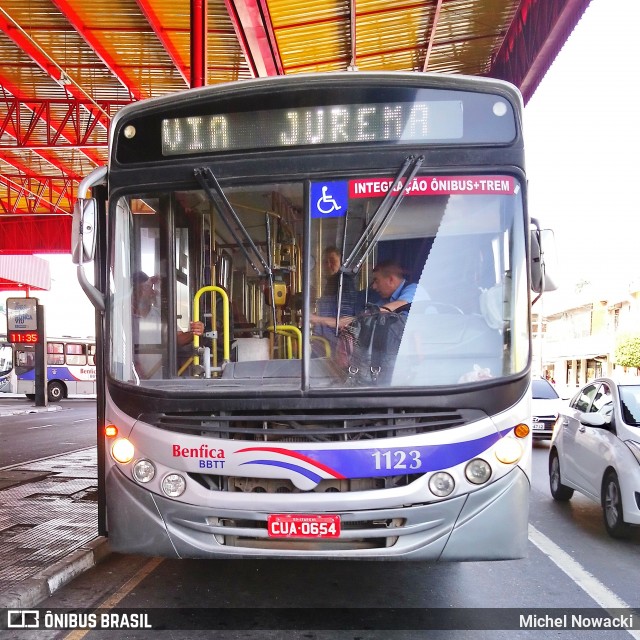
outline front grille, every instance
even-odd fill
[[[298,493],[304,493],[288,479],[273,479],[249,477],[225,476],[209,474],[189,473],[187,475],[202,486],[212,491],[219,491],[253,493],[271,493],[275,494]],[[339,493],[378,490],[405,486],[419,478],[421,474],[408,474],[397,476],[368,478],[338,479],[331,479],[321,480],[312,491],[318,493]]]
[[[139,419],[163,430],[179,433],[210,437],[219,439],[267,442],[344,442],[409,436],[449,429],[480,420],[487,415],[478,410],[416,409],[404,409],[390,408],[386,410],[369,411],[356,409],[339,413],[319,410],[298,414],[272,412],[267,414],[255,412],[183,413],[157,413],[141,415]]]
[[[405,518],[389,518],[370,520],[353,520],[343,516],[341,525],[343,536],[339,539],[287,539],[267,537],[267,527],[266,520],[253,520],[209,517],[206,522],[214,529],[214,537],[219,544],[227,546],[264,549],[309,550],[320,550],[343,549],[350,550],[383,548],[392,546],[398,541],[398,535],[406,525]]]

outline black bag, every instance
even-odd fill
[[[346,370],[348,384],[359,385],[388,385],[391,380],[395,363],[406,322],[406,313],[382,311],[378,306],[369,304],[364,312],[357,316],[354,321],[340,332],[338,350],[340,363]],[[407,311],[411,305],[405,305],[397,311]]]

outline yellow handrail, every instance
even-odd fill
[[[229,324],[229,301],[227,293],[223,288],[214,285],[210,285],[201,288],[195,294],[193,302],[193,318],[196,322],[200,320],[199,307],[200,298],[203,294],[209,292],[215,292],[221,294],[223,305],[223,316],[222,320],[223,324],[222,330],[223,336],[223,362],[226,363],[230,361],[230,347]],[[193,340],[194,348],[197,349],[200,343],[199,336],[194,335]],[[194,364],[199,365],[199,356],[194,356]]]
[[[313,335],[310,337],[311,341],[318,341],[324,344],[325,350],[325,356],[328,358],[332,357],[331,356],[331,348],[329,340],[328,339],[321,336],[315,336]]]
[[[294,334],[298,342],[298,357],[301,357],[302,334],[300,329],[293,325],[279,325],[274,329],[273,325],[266,327],[267,330],[284,336],[290,338],[292,333]],[[291,350],[290,341],[288,341],[288,358],[292,360],[292,354]]]

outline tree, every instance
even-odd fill
[[[620,337],[617,343],[615,353],[615,362],[619,365],[626,367],[640,367],[640,334],[628,334]]]

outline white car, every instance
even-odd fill
[[[551,439],[554,426],[558,417],[560,408],[563,402],[553,386],[547,380],[539,378],[533,378],[531,387],[532,391],[532,435],[534,439]]]
[[[549,469],[551,494],[556,501],[568,501],[576,490],[602,505],[605,527],[612,537],[620,538],[628,535],[631,525],[640,525],[640,381],[619,383],[607,378],[600,378],[584,386],[571,400],[567,408],[561,409],[557,427],[554,432],[549,455]]]

